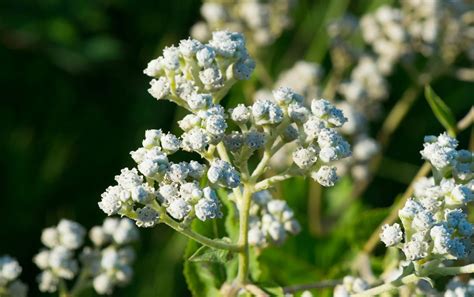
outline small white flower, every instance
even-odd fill
[[[99,294],[111,294],[113,291],[113,281],[110,276],[105,273],[103,273],[93,278],[93,286],[95,291]]]
[[[245,137],[244,141],[246,146],[251,150],[256,150],[261,148],[265,145],[266,141],[266,134],[264,133],[253,130],[246,132],[244,136]]]
[[[194,39],[188,38],[189,39],[184,39],[180,41],[179,46],[179,52],[184,56],[189,58],[194,56],[203,46],[200,42]]]
[[[315,148],[314,147],[302,148],[304,147],[299,147],[293,152],[292,156],[295,163],[298,167],[304,170],[310,169],[316,162],[318,158],[317,157],[317,152]]]
[[[161,146],[162,150],[168,154],[172,154],[179,150],[181,144],[179,139],[174,135],[170,133],[168,133],[161,136]]]
[[[302,103],[304,99],[301,95],[297,94],[293,89],[286,87],[281,87],[273,91],[273,96],[278,105],[285,106],[286,106],[293,102],[300,103]]]
[[[192,208],[190,204],[184,199],[180,198],[179,198],[172,200],[167,208],[167,212],[174,218],[178,220],[182,220],[183,219],[188,215]]]
[[[321,166],[319,170],[317,171],[311,172],[311,177],[320,184],[325,187],[332,187],[338,179],[337,173],[336,171],[336,167],[332,166]]]
[[[231,165],[225,161],[218,159],[213,161],[207,173],[208,178],[211,183],[217,184],[226,187],[230,188],[234,188],[240,185],[240,176],[238,172]]]
[[[192,152],[193,151],[200,152],[204,152],[207,148],[209,144],[209,138],[206,133],[206,131],[200,128],[194,128],[189,131],[182,134],[182,144],[183,150]]]
[[[222,215],[220,208],[220,203],[214,191],[210,187],[203,188],[204,198],[200,199],[195,206],[195,210],[197,218],[203,221],[210,219],[220,218]]]
[[[396,245],[401,242],[403,237],[403,233],[399,224],[396,223],[392,225],[391,226],[387,224],[382,227],[382,231],[380,235],[381,240],[384,242],[387,247]]]
[[[56,292],[59,284],[60,279],[52,272],[49,270],[45,270],[38,275],[39,290],[42,292],[46,292],[51,293]]]
[[[166,77],[161,76],[159,79],[152,79],[150,82],[150,87],[148,91],[153,97],[159,100],[159,99],[163,99],[169,95],[170,93],[170,83]]]
[[[212,48],[208,46],[205,46],[199,50],[196,55],[197,60],[199,66],[204,67],[206,68],[211,66],[214,61],[215,57],[215,52]]]
[[[278,124],[283,120],[283,112],[281,108],[273,102],[269,100],[259,100],[252,105],[252,114],[257,125]]]
[[[251,114],[249,108],[247,107],[243,104],[238,104],[236,107],[230,110],[231,118],[233,121],[239,124],[244,124],[248,122],[250,118]]]
[[[428,252],[429,246],[428,242],[421,240],[416,240],[412,239],[412,240],[405,243],[403,247],[403,252],[404,252],[407,259],[411,261],[414,261],[422,259],[428,256]]]

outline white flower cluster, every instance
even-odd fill
[[[377,57],[377,64],[381,72],[385,74],[391,73],[394,65],[402,58],[418,53],[428,57],[439,57],[447,64],[453,63],[458,55],[466,53],[468,59],[473,60],[474,47],[472,43],[473,38],[471,33],[472,29],[472,4],[466,4],[461,1],[438,1],[416,0],[400,1],[401,7],[382,6],[372,13],[367,14],[361,18],[360,23],[363,38],[372,48]]]
[[[81,255],[82,264],[89,269],[93,287],[98,294],[112,294],[115,286],[123,286],[129,283],[133,275],[133,270],[131,266],[135,258],[135,253],[130,244],[138,240],[139,235],[138,230],[132,221],[128,219],[124,219],[106,218],[101,226],[93,226],[89,232],[89,237],[93,244],[93,247],[85,247]]]
[[[300,232],[301,228],[299,224],[294,217],[294,214],[287,204],[286,201],[274,199],[270,192],[265,190],[253,194],[249,220],[249,244],[262,248],[270,245],[281,245],[287,238],[288,234],[292,234],[294,235]]]
[[[469,279],[469,281],[465,282],[458,277],[454,277],[454,278],[450,280],[446,286],[446,290],[444,293],[444,297],[465,297],[474,296],[474,279]]]
[[[18,278],[22,271],[22,269],[18,262],[13,258],[7,255],[5,255],[0,257],[0,295],[7,297],[26,297],[28,289],[26,285],[18,279]]]
[[[166,47],[163,51],[163,55],[149,62],[143,73],[153,78],[150,83],[149,93],[157,99],[167,99],[190,110],[206,109],[213,99],[215,104],[223,97],[222,91],[226,91],[238,80],[248,79],[255,66],[254,61],[249,57],[245,45],[245,40],[242,34],[225,31],[217,31],[212,34],[212,39],[205,44],[193,39],[180,40],[179,46]]]
[[[108,215],[119,214],[128,216],[136,220],[136,224],[141,227],[152,227],[159,222],[160,217],[165,211],[173,218],[180,221],[185,220],[190,220],[196,217],[203,221],[221,217],[220,203],[214,190],[209,187],[202,188],[199,183],[202,177],[207,173],[208,180],[213,185],[229,188],[236,188],[240,183],[240,175],[229,163],[219,159],[215,159],[208,170],[206,166],[196,161],[174,163],[168,160],[168,156],[180,149],[192,151],[205,152],[197,146],[208,146],[209,144],[198,143],[199,139],[192,138],[191,145],[187,144],[190,134],[184,133],[180,139],[170,133],[164,134],[159,130],[147,130],[143,142],[143,147],[131,152],[131,156],[138,164],[137,169],[123,169],[120,175],[116,176],[117,185],[108,188],[102,195],[102,199],[99,203],[99,207]]]
[[[373,13],[364,15],[361,19],[360,22],[362,33],[365,42],[371,44],[374,51],[378,56],[377,63],[380,69],[385,75],[391,72],[394,64],[407,52],[406,43],[407,36],[402,24],[403,20],[403,15],[400,9],[398,9],[385,5],[380,7]]]
[[[38,278],[40,292],[57,292],[61,279],[66,280],[70,280],[74,278],[79,271],[79,264],[75,257],[76,251],[83,245],[86,231],[80,224],[66,219],[62,219],[57,226],[47,228],[43,230],[41,237],[41,242],[47,247],[40,251],[34,258],[34,262],[42,271]]]
[[[363,279],[351,276],[345,276],[343,279],[343,283],[335,287],[333,296],[336,297],[348,297],[352,295],[353,294],[362,292],[368,289],[369,288],[369,284],[364,280]]]
[[[369,175],[368,163],[379,152],[379,147],[375,140],[368,135],[368,120],[375,118],[381,109],[380,102],[387,97],[386,81],[370,57],[366,56],[361,58],[351,73],[351,77],[337,86],[338,93],[343,100],[333,100],[336,107],[342,111],[348,121],[337,130],[350,137],[355,154],[336,163],[338,174],[344,174],[350,170],[353,177],[357,180],[365,180]],[[294,66],[280,75],[275,85],[279,87],[286,86],[292,88],[296,93],[303,94],[305,98],[319,97],[323,91],[320,83],[323,71],[319,65],[304,61],[298,61]],[[294,149],[294,146],[287,146],[276,154],[272,160],[272,166],[279,168],[283,168],[292,163],[288,157]],[[255,92],[254,99],[256,101],[271,97],[271,91],[264,89]]]
[[[227,86],[215,92],[203,93],[197,88],[186,97],[181,97],[184,106],[191,112],[177,123],[184,132],[179,136],[157,130],[147,130],[141,147],[130,153],[138,167],[131,169],[126,168],[115,178],[117,185],[109,187],[102,195],[99,207],[108,215],[117,214],[131,218],[141,227],[151,227],[158,223],[165,223],[175,228],[187,228],[194,218],[205,221],[222,217],[221,204],[215,189],[226,189],[238,197],[246,182],[255,183],[259,191],[272,187],[272,182],[259,181],[263,173],[272,166],[266,160],[290,143],[295,145],[290,151],[294,164],[284,168],[290,171],[283,179],[299,175],[310,176],[324,186],[332,186],[338,178],[334,163],[351,155],[350,146],[337,131],[347,120],[341,111],[324,99],[313,100],[308,107],[304,102],[304,98],[289,88],[281,87],[249,106],[240,104],[226,111],[218,102],[227,93]],[[297,233],[299,226],[293,217],[293,213],[283,201],[273,199],[257,210],[260,223],[254,222],[250,237],[263,237],[255,240],[255,244],[262,245],[282,242],[288,233]],[[237,45],[243,47],[238,49],[248,59],[241,34],[226,32],[215,32],[209,45],[217,53],[222,53]],[[175,163],[168,158],[179,150],[198,154],[206,164],[195,161]],[[250,177],[248,160],[259,151],[266,155],[261,165],[257,167]],[[168,79],[170,71],[150,73],[156,62],[152,61],[145,72],[152,74],[158,79]],[[223,35],[237,42],[216,45]],[[185,75],[186,80],[195,86],[196,81],[192,75]],[[217,59],[219,63],[227,60],[227,54]],[[163,97],[179,104],[175,97]],[[165,55],[157,59],[162,63]]]
[[[201,14],[205,20],[195,24],[191,30],[191,35],[198,40],[205,41],[209,39],[212,31],[226,28],[235,31],[241,32],[248,36],[252,47],[259,47],[271,44],[291,23],[289,12],[295,1],[293,0],[276,0],[250,1],[246,0],[230,1],[205,0],[201,8]]]
[[[441,134],[438,138],[431,136],[425,138],[425,148],[422,152],[423,157],[432,162],[434,171],[444,169],[441,179],[431,178],[425,178],[418,181],[414,189],[414,197],[410,198],[399,212],[400,219],[403,226],[403,231],[399,224],[385,225],[380,235],[382,241],[388,246],[396,246],[402,249],[408,261],[440,259],[463,259],[470,253],[472,236],[474,232],[474,226],[467,220],[466,205],[474,199],[473,154],[467,150],[455,151],[457,141],[445,134]],[[453,166],[463,168],[462,179],[458,176],[456,170],[452,170]],[[451,170],[446,170],[447,166],[451,166]],[[436,148],[430,148],[436,144]]]
[[[294,163],[304,175],[308,175],[323,186],[333,186],[338,178],[334,164],[338,161],[351,155],[350,147],[346,140],[335,130],[341,127],[348,121],[342,111],[324,99],[313,99],[309,108],[305,105],[303,97],[287,87],[281,87],[273,91],[272,97],[258,99],[251,107],[253,118],[255,125],[287,123],[290,125],[284,130],[282,137],[283,142],[291,143],[284,152],[287,156],[291,156]],[[280,162],[279,154],[277,154],[272,164],[279,167],[286,162]]]
[[[40,292],[56,292],[63,280],[71,280],[80,274],[78,281],[91,280],[93,286],[98,294],[111,294],[115,285],[124,285],[131,279],[133,272],[130,266],[134,259],[134,251],[128,245],[138,239],[138,231],[132,222],[127,219],[106,219],[102,226],[96,226],[91,229],[89,235],[94,247],[84,247],[86,231],[80,224],[73,221],[62,219],[57,226],[44,229],[40,240],[46,246],[33,259],[34,263],[42,270],[38,277]],[[82,265],[79,264],[79,257]]]

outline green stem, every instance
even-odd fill
[[[270,177],[259,182],[255,185],[255,192],[265,190],[271,187],[275,184],[277,183],[293,177],[296,175],[291,173],[291,172],[287,170],[283,173]]]
[[[89,275],[89,270],[87,269],[83,269],[81,273],[75,283],[70,292],[70,295],[68,296],[73,297],[78,296],[79,293],[86,288],[92,285],[91,280],[88,279]]]
[[[378,286],[357,294],[353,294],[352,297],[367,297],[376,296],[382,293],[394,290],[398,288],[403,285],[412,283],[420,279],[419,278],[419,277],[414,274],[410,274],[410,275],[404,277],[388,283]]]
[[[239,245],[243,249],[239,252],[238,263],[238,270],[237,281],[241,284],[245,284],[248,282],[249,266],[249,252],[248,235],[249,217],[249,213],[251,202],[251,198],[253,191],[253,187],[248,184],[244,184],[244,188],[242,198],[239,202],[241,205],[239,212],[240,225],[239,226]]]
[[[167,215],[165,214],[160,217],[161,221],[177,231],[194,240],[206,246],[214,248],[227,250],[235,252],[239,252],[242,251],[242,246],[229,243],[216,239],[212,239],[195,232],[188,228],[182,228],[179,223],[175,221]]]
[[[386,118],[378,134],[377,138],[379,142],[382,147],[386,147],[388,144],[391,137],[394,132],[399,126],[401,122],[405,117],[418,97],[419,94],[422,89],[421,85],[417,84],[414,84],[405,91],[402,96],[397,102],[392,109]]]

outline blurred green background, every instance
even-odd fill
[[[156,128],[173,129],[175,106],[167,102],[156,102],[147,92],[149,78],[141,73],[148,61],[158,55],[163,47],[188,36],[189,29],[199,18],[200,2],[196,0],[152,1],[111,0],[107,1],[57,0],[28,1],[24,0],[0,1],[0,87],[0,164],[1,168],[0,205],[0,254],[9,254],[18,258],[24,270],[21,278],[30,284],[30,296],[39,296],[34,278],[38,272],[30,260],[40,247],[40,233],[43,228],[55,224],[64,217],[78,221],[88,228],[103,221],[104,215],[96,205],[101,194],[121,168],[134,165],[127,153],[139,146],[145,129]],[[262,253],[262,273],[282,285],[339,277],[346,267],[342,264],[366,239],[385,213],[385,209],[406,186],[421,163],[419,152],[424,134],[438,134],[443,130],[432,114],[425,100],[420,98],[396,133],[381,168],[367,194],[346,212],[332,235],[315,236],[308,233],[307,218],[306,184],[301,180],[289,181],[283,192],[291,186],[292,192],[284,197],[295,210],[304,230],[298,237],[290,239],[282,248],[273,248]],[[274,76],[302,57],[330,67],[327,51],[328,43],[324,27],[330,19],[342,15],[346,10],[358,15],[388,1],[350,0],[317,1],[300,0],[294,11],[294,26],[278,39],[275,45],[265,51],[263,61]],[[113,296],[189,296],[182,273],[182,255],[187,240],[163,226],[150,230],[143,230],[134,280],[131,285],[114,292]],[[462,117],[473,103],[474,85],[444,78],[432,86],[452,109],[457,118]],[[391,98],[386,105],[387,111],[408,85],[404,74],[391,77]],[[326,206],[350,190],[350,181],[343,180],[340,186],[326,193]],[[461,146],[467,147],[470,131],[460,134]],[[241,99],[238,84],[230,96],[233,101]],[[372,128],[376,132],[380,124],[375,123]],[[272,270],[273,265],[286,268]]]

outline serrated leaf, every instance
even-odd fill
[[[188,259],[188,261],[195,262],[200,262],[219,263],[224,264],[228,262],[232,257],[232,254],[228,251],[226,250],[216,249],[206,246],[202,246],[196,250]]]
[[[428,84],[425,88],[425,96],[434,114],[438,120],[443,126],[450,135],[450,136],[456,137],[456,123],[455,118],[452,113],[450,109],[444,102],[433,90]]]

